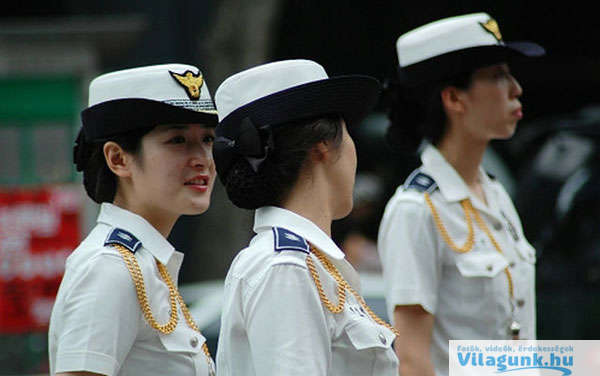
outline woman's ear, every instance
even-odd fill
[[[127,177],[131,176],[131,169],[132,159],[131,155],[127,153],[122,149],[120,145],[112,141],[109,141],[104,144],[103,149],[104,156],[107,164],[110,170],[116,175],[120,177]]]
[[[464,112],[465,108],[462,96],[461,90],[457,88],[452,86],[448,86],[443,89],[440,93],[442,104],[444,108],[448,114],[459,114]]]
[[[311,160],[314,162],[323,162],[327,160],[331,154],[330,147],[327,141],[320,141],[311,148],[310,153]]]

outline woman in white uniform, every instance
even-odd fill
[[[511,73],[507,63],[513,59],[544,55],[544,48],[529,42],[504,43],[496,22],[488,14],[480,13],[444,19],[410,31],[398,38],[399,82],[395,89],[396,100],[390,112],[391,125],[387,137],[396,146],[415,151],[424,138],[421,154],[422,166],[411,174],[388,202],[379,230],[378,248],[383,267],[388,312],[400,334],[395,346],[402,376],[440,376],[448,374],[448,348],[450,339],[535,339],[535,305],[534,284],[535,252],[524,236],[520,220],[509,196],[501,184],[482,169],[481,162],[490,140],[510,138],[523,111],[519,98],[523,90]]]
[[[216,91],[215,100],[220,116],[214,153],[219,175],[233,204],[246,209],[256,209],[254,227],[256,234],[249,246],[239,252],[232,264],[225,281],[225,293],[217,358],[218,375],[287,375],[345,375],[397,375],[397,359],[391,346],[395,336],[392,329],[372,312],[360,296],[358,275],[331,238],[331,221],[346,216],[352,208],[352,195],[356,166],[355,148],[346,128],[358,123],[376,102],[381,87],[375,79],[364,76],[345,76],[329,78],[322,66],[309,60],[288,60],[258,66],[238,73],[225,80]]]
[[[136,68],[104,74],[91,82],[89,92],[89,107],[82,112],[83,125],[74,148],[74,157],[78,171],[83,171],[83,183],[90,198],[101,205],[96,227],[67,259],[65,272],[52,313],[49,332],[50,371],[52,375],[181,375],[199,376],[214,375],[214,365],[203,337],[190,315],[177,289],[178,273],[184,256],[166,240],[178,217],[184,214],[200,214],[207,210],[215,177],[212,148],[217,120],[216,109],[198,68],[180,63]]]

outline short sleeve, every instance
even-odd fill
[[[69,290],[64,292],[64,299],[59,320],[63,323],[61,332],[57,333],[56,372],[84,371],[110,375],[116,374],[135,340],[141,313],[132,280],[123,260],[116,254],[101,253],[79,268],[65,271],[72,273],[71,282],[68,286]]]
[[[309,375],[326,375],[330,366],[331,352],[331,341],[326,317],[307,268],[293,263],[284,263],[270,266],[261,282],[247,299],[245,313],[248,338],[255,367],[254,374],[267,376],[276,375],[304,376]]]
[[[431,217],[423,201],[413,200],[400,200],[395,196],[387,206],[380,226],[378,238],[378,250],[382,265],[388,314],[390,318],[394,317],[393,313],[396,306],[401,305],[421,305],[424,309],[432,314],[436,313],[438,285],[440,278],[442,261],[438,251],[437,243],[431,224]]]

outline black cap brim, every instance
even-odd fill
[[[530,42],[509,42],[504,44],[473,47],[454,51],[433,57],[429,59],[404,67],[399,67],[399,74],[400,84],[412,87],[439,82],[452,78],[459,74],[472,71],[481,68],[502,62],[511,62],[516,60],[540,57],[546,54],[543,47],[537,44]]]
[[[545,55],[546,51],[542,46],[532,42],[520,41],[515,42],[506,42],[505,47],[523,56],[528,57],[540,57]]]
[[[376,104],[380,93],[381,87],[378,81],[372,77],[359,75],[350,75],[334,77],[292,87],[258,99],[238,108],[223,119],[216,128],[217,136],[234,136],[238,124],[246,117],[250,118],[254,124],[259,126],[266,125],[276,125],[303,119],[332,114],[340,114],[349,126],[359,123]]]
[[[202,112],[192,110],[157,101],[140,98],[128,98],[103,102],[83,110],[81,114],[85,142],[90,142],[104,139],[110,136],[138,129],[164,124],[199,124],[209,127],[215,127],[219,121],[216,113]]]
[[[380,83],[372,77],[359,75],[349,75],[329,78],[296,86],[258,99],[238,108],[223,119],[216,128],[217,139],[221,138],[234,140],[238,138],[242,121],[247,118],[257,127],[269,125],[276,126],[295,121],[337,114],[343,117],[348,127],[359,124],[377,103],[381,89]],[[214,146],[213,152],[219,176],[223,179],[235,161],[241,156],[237,154],[223,143],[216,142]]]

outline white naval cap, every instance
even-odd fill
[[[92,81],[89,88],[89,107],[108,101],[131,98],[152,100],[200,112],[217,113],[207,86],[202,74],[198,68],[191,65],[181,64],[162,64],[121,70],[101,75]]]
[[[441,77],[446,74],[454,74],[461,70],[466,70],[484,66],[506,60],[514,56],[531,57],[541,56],[545,54],[544,48],[533,42],[505,42],[500,31],[499,25],[489,14],[483,12],[446,18],[429,23],[412,30],[400,36],[396,43],[396,51],[401,72],[408,81],[420,82],[428,80],[432,81]],[[461,59],[454,59],[459,55]]]

